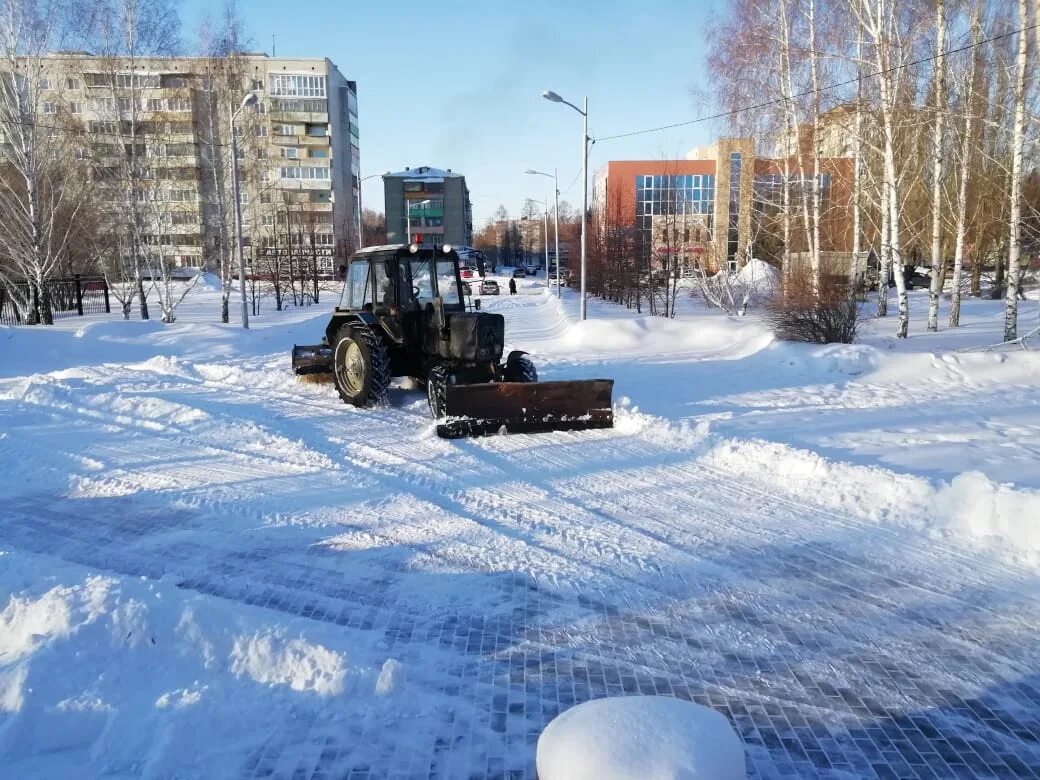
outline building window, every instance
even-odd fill
[[[265,192],[260,195],[260,204],[270,204],[272,201],[272,196],[270,192]]]
[[[326,76],[312,75],[282,74],[270,74],[270,94],[274,96],[326,98]]]
[[[299,150],[295,147],[283,147],[281,150],[281,156],[285,158],[295,159],[298,158],[298,152]]]
[[[267,129],[266,125],[260,125],[254,126],[254,137],[267,137]]]
[[[730,156],[730,173],[729,222],[727,234],[727,259],[732,266],[736,261],[739,244],[739,230],[741,189],[742,157],[741,152],[733,152]],[[733,266],[730,270],[737,270]]]
[[[42,103],[42,114],[56,114],[56,105],[54,102],[46,101]]]
[[[310,137],[327,137],[327,125],[321,124],[306,124],[306,135]]]
[[[264,81],[255,79],[252,82],[252,88],[251,86],[252,91],[262,91],[264,87]]]
[[[188,98],[172,98],[168,100],[168,110],[172,112],[190,112],[192,109],[192,101]]]
[[[309,157],[314,158],[328,158],[328,150],[323,148],[313,148],[309,150]]]
[[[328,167],[306,166],[290,166],[281,168],[281,178],[286,179],[319,180],[330,180],[330,170]]]
[[[181,88],[187,86],[187,80],[184,76],[165,74],[160,77],[161,86],[165,88]]]
[[[275,135],[291,136],[296,135],[296,130],[295,126],[286,124],[274,124],[272,127],[272,133]]]
[[[52,81],[48,78],[40,78],[39,85],[41,90],[52,90]]]

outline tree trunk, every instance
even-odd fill
[[[1026,73],[1029,35],[1025,31],[1029,24],[1030,15],[1027,0],[1019,0],[1019,37],[1016,70],[1014,129],[1012,139],[1012,159],[1009,228],[1008,266],[1005,314],[1004,341],[1010,341],[1017,338],[1018,295],[1020,282],[1021,220],[1022,163],[1025,121]]]
[[[950,327],[959,327],[960,321],[962,272],[967,228],[967,197],[972,147],[973,113],[975,109],[974,84],[978,69],[979,48],[981,39],[980,6],[976,5],[973,15],[972,28],[972,41],[975,48],[969,74],[966,82],[965,115],[959,170],[955,247],[950,318]]]
[[[935,123],[933,143],[932,221],[931,276],[929,290],[929,306],[927,324],[927,331],[937,331],[938,327],[939,298],[942,288],[941,214],[942,200],[943,142],[946,80],[944,47],[946,26],[944,0],[936,0],[936,45],[935,88]]]
[[[878,259],[878,298],[877,317],[887,317],[888,303],[888,283],[892,268],[891,247],[889,241],[889,228],[890,212],[888,206],[889,191],[886,185],[882,184],[881,199],[880,255]]]

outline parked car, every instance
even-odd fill
[[[527,275],[526,270],[522,267],[518,267],[514,269],[512,276],[515,278],[525,278]]]
[[[500,289],[496,280],[486,279],[481,282],[479,289],[482,295],[500,295]]]
[[[474,269],[467,267],[461,267],[460,272],[461,278],[466,279],[470,279],[475,277],[476,273]]]
[[[468,297],[472,296],[472,285],[468,282],[462,282],[462,290],[464,296]]]

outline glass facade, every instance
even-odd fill
[[[730,178],[729,221],[727,235],[727,257],[731,270],[735,270],[733,265],[736,259],[739,243],[739,231],[742,161],[742,153],[733,151],[730,156]]]
[[[755,176],[753,185],[754,205],[754,213],[772,215],[782,210],[784,175],[778,174],[759,174]],[[811,195],[809,188],[810,179],[803,180],[794,173],[790,178],[791,187],[792,209],[796,211],[801,208],[800,201],[804,187],[807,195]],[[825,207],[829,199],[832,180],[831,174],[824,173],[819,176],[821,202]]]
[[[715,193],[715,175],[690,175],[639,175],[635,176],[636,194],[636,216],[637,226],[648,233],[652,230],[653,216],[668,215],[687,215],[696,214],[705,215],[704,221],[710,231],[713,227],[713,220]]]

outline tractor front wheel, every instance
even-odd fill
[[[438,365],[430,369],[427,379],[427,392],[429,408],[434,419],[440,419],[444,416],[445,400],[449,378],[449,372],[446,366]]]
[[[333,350],[333,374],[337,391],[343,401],[358,407],[371,406],[384,400],[390,383],[390,357],[385,343],[367,327],[355,324],[342,326],[337,333]]]
[[[538,380],[536,368],[526,353],[519,351],[513,351],[509,355],[504,367],[503,376],[504,380],[508,382],[537,382]]]

